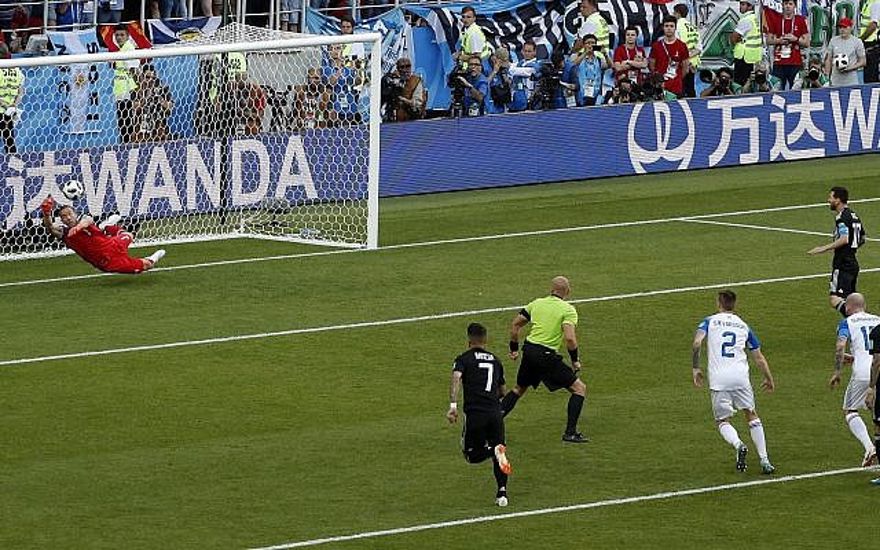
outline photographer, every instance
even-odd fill
[[[733,70],[727,67],[721,67],[714,73],[708,69],[701,70],[699,74],[701,81],[710,85],[701,93],[701,97],[708,97],[729,96],[739,94],[740,88],[733,80]]]
[[[761,62],[756,64],[753,73],[751,74],[740,92],[741,94],[761,93],[765,93],[779,90],[780,80],[769,73],[766,63]]]
[[[486,110],[491,114],[500,114],[505,112],[512,101],[512,95],[513,79],[510,73],[511,64],[508,50],[503,47],[498,47],[490,58],[492,69],[487,77],[489,84],[490,94],[486,99],[487,105]]]
[[[628,77],[625,76],[618,79],[617,83],[613,89],[605,94],[603,104],[609,105],[635,103],[639,101],[639,96],[638,91]]]
[[[523,46],[522,51],[523,58],[510,68],[510,73],[513,78],[513,98],[509,110],[512,112],[522,111],[527,109],[529,105],[535,89],[535,85],[536,81],[533,77],[540,66],[536,56],[537,49],[534,41],[528,39]]]
[[[575,57],[573,63],[576,67],[578,87],[578,96],[577,105],[582,106],[593,106],[601,103],[601,94],[603,70],[607,68],[609,64],[604,52],[597,44],[597,40],[594,35],[588,34],[582,40],[583,48]]]
[[[479,56],[475,55],[467,60],[467,73],[457,68],[449,77],[449,83],[453,90],[453,100],[450,115],[454,117],[466,116],[470,117],[481,116],[485,114],[485,99],[489,92],[488,80],[482,73],[482,63]]]
[[[799,75],[792,87],[792,90],[811,89],[823,88],[829,86],[829,79],[822,70],[822,61],[820,57],[815,55],[810,57],[810,63],[808,68],[803,74]]]
[[[424,117],[427,98],[427,92],[424,87],[421,77],[412,73],[412,61],[407,58],[399,58],[396,64],[396,70],[385,75],[382,80],[383,121],[389,122],[417,120]]]

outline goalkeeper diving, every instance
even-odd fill
[[[165,250],[161,249],[144,258],[132,258],[127,251],[133,240],[133,235],[125,230],[118,224],[120,216],[112,215],[98,226],[90,215],[84,215],[79,217],[73,207],[68,205],[59,206],[58,213],[61,223],[57,225],[53,223],[53,216],[56,206],[55,200],[49,195],[41,204],[42,218],[43,225],[52,235],[60,240],[84,260],[99,270],[105,272],[116,273],[137,274],[151,269],[165,256]]]

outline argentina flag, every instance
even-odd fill
[[[150,31],[151,41],[154,46],[162,46],[197,39],[201,37],[210,36],[217,32],[221,24],[222,17],[203,17],[186,20],[168,21],[154,19],[148,20],[148,27]]]

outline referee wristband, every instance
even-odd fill
[[[579,358],[578,352],[578,348],[573,348],[575,349],[569,349],[568,352],[572,363],[577,362],[578,362]]]
[[[517,352],[519,349],[519,342],[515,340],[510,340],[509,345],[509,350],[512,352]]]

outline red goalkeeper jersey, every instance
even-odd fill
[[[120,253],[117,243],[93,223],[89,226],[73,235],[69,235],[69,229],[65,227],[62,239],[64,243],[84,260],[100,270],[105,270],[112,259]]]

